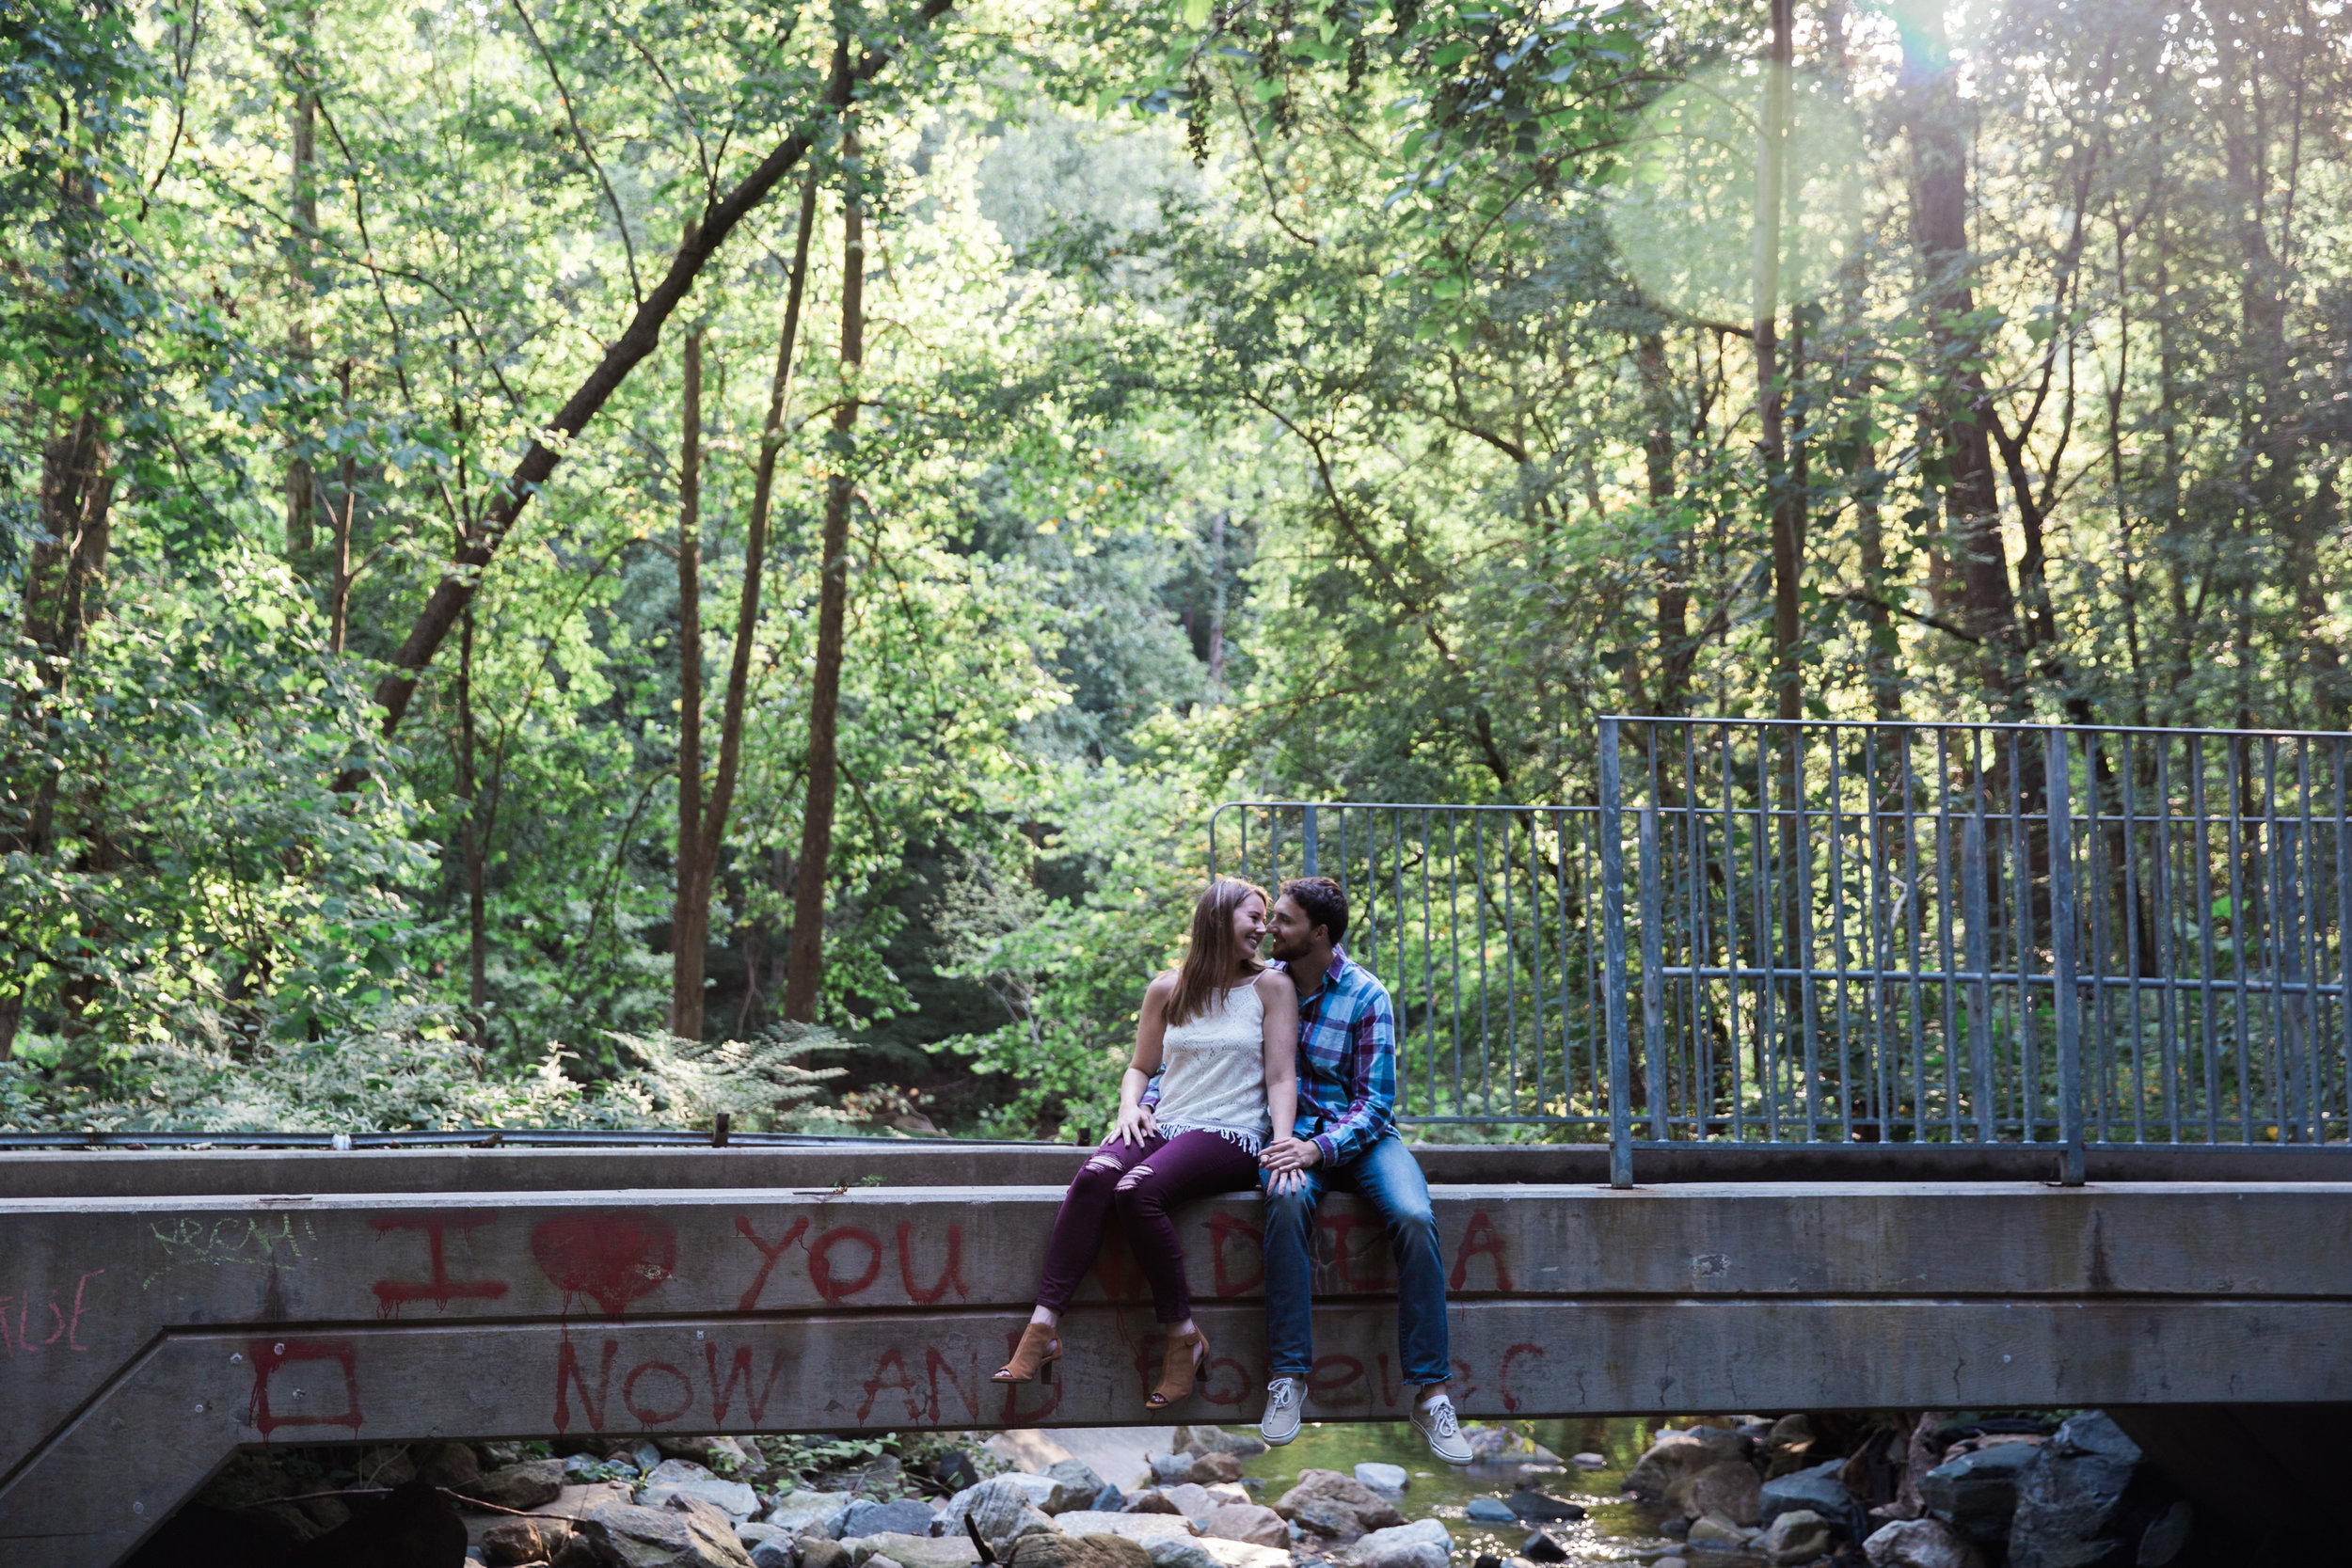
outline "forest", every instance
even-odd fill
[[[2352,420],[2352,33],[2344,0],[2169,7],[2138,0],[0,0],[0,1129],[709,1125],[1067,1137],[1104,1125],[1145,976],[1175,953],[1221,800],[1591,803],[1604,713],[2352,729],[2352,583],[2342,493]]]

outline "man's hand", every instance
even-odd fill
[[[1322,1155],[1320,1146],[1311,1140],[1294,1137],[1270,1141],[1259,1156],[1262,1167],[1278,1174],[1292,1172],[1301,1173],[1320,1163]]]
[[[1152,1107],[1136,1106],[1122,1106],[1117,1118],[1113,1137],[1138,1148],[1156,1132],[1156,1120]]]

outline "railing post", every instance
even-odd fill
[[[1319,875],[1317,808],[1315,804],[1308,803],[1303,809],[1302,877],[1313,877]]]
[[[1599,841],[1604,918],[1604,995],[1610,1079],[1611,1186],[1617,1188],[1632,1187],[1630,1086],[1627,1018],[1627,988],[1618,719],[1604,716],[1599,722]]]
[[[1657,808],[1654,796],[1645,791],[1638,820],[1638,852],[1641,858],[1639,909],[1645,968],[1643,984],[1645,1076],[1653,1137],[1662,1142],[1667,1136],[1663,1028],[1664,1017],[1661,888]]]
[[[2045,790],[2051,877],[2052,965],[2058,1074],[2058,1109],[2063,1145],[2061,1183],[2077,1187],[2086,1181],[2079,1036],[2079,997],[2076,981],[2076,899],[2072,847],[2071,789],[2066,731],[2054,725],[2046,731]]]

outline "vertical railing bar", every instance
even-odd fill
[[[1914,1069],[1915,1138],[1928,1142],[1931,1099],[1924,1017],[1925,998],[1920,976],[1920,887],[1917,847],[1916,783],[1911,729],[1898,731],[1899,745],[1898,777],[1902,795],[1902,847],[1904,873],[1905,949],[1908,964],[1908,1013]],[[1945,891],[1939,883],[1939,902]],[[1949,990],[1948,979],[1941,989]]]
[[[2267,736],[2262,738],[2262,849],[2259,859],[2264,904],[2261,950],[2267,972],[2265,989],[2271,1027],[2269,1068],[2271,1078],[2269,1103],[2275,1142],[2291,1142],[2287,1098],[2290,1074],[2282,985],[2285,970],[2280,872],[2280,852],[2276,806],[2277,757],[2274,740]]]
[[[1491,1106],[1493,1098],[1491,1065],[1492,1051],[1489,997],[1487,901],[1486,894],[1485,814],[1472,813],[1470,818],[1473,831],[1474,860],[1473,904],[1477,915],[1476,931],[1478,1018],[1478,1065],[1484,1108]]]
[[[1882,1140],[1891,1142],[1899,1117],[1903,1079],[1899,1042],[1890,1053],[1885,1025],[1886,999],[1885,974],[1892,956],[1891,908],[1886,896],[1884,826],[1879,807],[1879,731],[1873,727],[1863,734],[1863,798],[1867,833],[1867,891],[1870,921],[1867,951],[1872,975],[1867,991],[1871,1047],[1875,1057],[1874,1085],[1879,1097],[1878,1113]],[[1916,1106],[1912,1118],[1915,1128]]]
[[[1940,968],[1947,977],[1956,972],[1952,925],[1955,903],[1952,877],[1952,801],[1950,732],[1940,725],[1935,732],[1938,828],[1936,847],[1938,890],[1937,911]],[[1959,1058],[1961,1046],[1958,986],[1948,980],[1941,988],[1944,1017],[1944,1056],[1946,1070],[1948,1134],[1954,1143],[1960,1142],[1962,1126]],[[1963,868],[1968,863],[1963,851]]]
[[[1705,819],[1700,810],[1695,760],[1696,732],[1688,726],[1674,730],[1684,774],[1682,814],[1688,824],[1686,853],[1681,863],[1687,882],[1686,941],[1691,970],[1685,1016],[1694,1067],[1692,1089],[1693,1136],[1703,1142],[1710,1136],[1714,1119],[1715,1079],[1711,1031],[1707,1026],[1708,985],[1697,972],[1712,954],[1701,869],[1706,858]]]
[[[1434,981],[1434,936],[1431,913],[1431,886],[1434,858],[1430,833],[1430,809],[1425,806],[1421,809],[1421,872],[1423,924],[1424,1006],[1425,1014],[1424,1041],[1428,1101],[1434,1116],[1438,1105],[1437,1069],[1441,1050],[1438,1027],[1438,996]]]
[[[1725,879],[1724,936],[1727,980],[1729,1103],[1733,1142],[1747,1142],[1748,1128],[1741,1072],[1742,1031],[1742,992],[1740,976],[1740,891],[1730,725],[1717,725],[1719,770],[1721,774],[1724,818],[1723,847]],[[1758,1056],[1761,1060],[1761,1038],[1758,1035]],[[2352,1007],[2347,1008],[2347,1017],[2352,1019]]]
[[[2026,748],[2020,731],[2011,729],[2002,733],[2010,752],[2008,771],[2010,816],[2010,897],[2002,899],[1997,907],[2010,916],[2015,965],[2015,1013],[2020,1040],[2038,1040],[2038,1030],[2033,1021],[2028,981],[2035,943],[2032,858],[2024,808],[2022,770]],[[2028,1071],[2023,1075],[2021,1088],[2030,1085],[2030,1097],[2021,1091],[2020,1115],[2029,1126],[2026,1141],[2039,1141],[2042,1104],[2039,1075]]]
[[[1606,977],[1604,987],[1610,1067],[1611,1184],[1619,1189],[1632,1186],[1629,1072],[1627,1055],[1625,942],[1622,873],[1622,842],[1618,720],[1605,717],[1600,721],[1599,787],[1601,875],[1603,882]]]
[[[2183,1141],[2181,1062],[2179,1044],[2178,1001],[2173,985],[2178,928],[2174,901],[2177,894],[2171,864],[2173,831],[2169,743],[2162,737],[2153,742],[2155,760],[2156,823],[2152,872],[2155,884],[2151,894],[2157,921],[2159,1051],[2164,1080],[2169,1140],[2176,1145]]]
[[[2087,729],[2081,738],[2084,751],[2084,788],[2089,794],[2089,829],[2084,836],[2084,859],[2089,864],[2089,875],[2083,883],[2091,890],[2091,1033],[2098,1045],[2098,1090],[2090,1103],[2098,1108],[2098,1136],[2103,1144],[2116,1133],[2110,1123],[2111,1101],[2115,1095],[2115,1030],[2111,1030],[2115,1001],[2107,991],[2107,888],[2116,875],[2107,868],[2107,834],[2101,832],[2101,811],[2106,808],[2106,793],[2098,777],[2098,760],[2104,752],[2097,729]]]
[[[2337,893],[2337,1006],[2342,1053],[2338,1065],[2339,1108],[2346,1134],[2352,1137],[2352,801],[2346,801],[2347,773],[2344,741],[2339,737],[2331,742],[2334,779],[2335,882]]]
[[[2141,959],[2141,927],[2137,895],[2139,887],[2137,822],[2137,752],[2134,737],[2127,732],[2121,736],[2123,755],[2121,789],[2123,842],[2124,930],[2123,958],[2128,967],[2129,1040],[2134,1086],[2134,1141],[2146,1143],[2147,1096],[2142,985],[2145,978]]]
[[[1645,1081],[1649,1104],[1652,1137],[1661,1141],[1667,1137],[1671,1079],[1663,1063],[1662,898],[1659,861],[1660,847],[1655,775],[1657,726],[1652,725],[1648,736],[1652,788],[1645,793],[1638,816],[1641,934],[1644,968],[1643,982]]]
[[[1469,1115],[1463,1101],[1463,845],[1461,841],[1461,813],[1447,810],[1447,952],[1454,958],[1449,985],[1454,1000],[1454,1116]]]
[[[2053,987],[2056,996],[2055,1020],[2059,1065],[2060,1135],[2064,1143],[2062,1184],[2080,1187],[2086,1179],[2078,1030],[2079,996],[2076,984],[2075,921],[2075,887],[2072,833],[2073,818],[2065,730],[2053,727],[2048,733],[2045,798],[2049,812],[2052,914]],[[2086,756],[2094,820],[2097,811],[2095,762]]]
[[[1789,846],[1796,862],[1795,907],[1799,958],[1796,964],[1806,1078],[1805,1107],[1805,1142],[1819,1143],[1820,1074],[1814,980],[1817,956],[1813,937],[1810,834],[1805,798],[1804,729],[1800,724],[1789,729],[1790,759],[1788,773],[1796,828]]]
[[[2214,896],[2211,862],[2212,823],[2205,797],[2204,758],[2201,737],[2189,739],[2190,809],[2195,833],[2193,870],[2198,903],[2200,983],[2201,1024],[2201,1055],[2205,1099],[2206,1144],[2221,1142],[2220,1042],[2217,1023],[2213,921]]]
[[[2310,742],[2299,738],[2295,746],[2299,816],[2296,860],[2297,869],[2295,906],[2301,1017],[2297,1026],[2297,1055],[2303,1071],[2298,1121],[2306,1142],[2323,1142],[2316,1124],[2320,1118],[2319,1086],[2316,1069],[2319,1014],[2323,1006],[2317,990],[2321,972],[2315,948],[2318,919],[2312,894],[2316,882],[2317,867],[2311,803]]]
[[[2225,747],[2225,776],[2230,812],[2228,839],[2231,926],[2236,1009],[2233,1033],[2238,1060],[2237,1083],[2242,1142],[2252,1143],[2255,1090],[2248,1029],[2249,996],[2246,971],[2246,913],[2242,884],[2244,822],[2240,743],[2234,739]]]
[[[1502,887],[1502,918],[1503,922],[1508,1101],[1515,1116],[1519,1102],[1517,1022],[1516,1019],[1518,939],[1510,847],[1512,816],[1507,813],[1499,817],[1502,838],[1499,860]]]
[[[1829,857],[1826,870],[1830,901],[1833,972],[1841,1142],[1855,1142],[1852,1065],[1846,972],[1850,967],[1845,940],[1846,885],[1843,850],[1842,752],[1838,732],[1830,730],[1825,742],[1829,757],[1828,800]],[[1810,835],[1803,835],[1802,842],[1809,848]]]
[[[1757,800],[1755,841],[1756,934],[1761,969],[1757,982],[1762,1014],[1763,1053],[1758,1078],[1768,1142],[1780,1142],[1781,1070],[1782,1051],[1778,1034],[1779,981],[1776,974],[1778,897],[1772,875],[1772,827],[1770,786],[1773,746],[1771,731],[1758,731],[1756,737]]]

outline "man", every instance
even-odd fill
[[[1474,1457],[1446,1391],[1451,1370],[1445,1313],[1445,1285],[1428,1185],[1394,1126],[1395,1028],[1391,999],[1379,981],[1338,948],[1348,926],[1348,901],[1329,878],[1311,877],[1284,882],[1270,916],[1270,956],[1284,966],[1299,997],[1298,1103],[1293,1137],[1269,1143],[1261,1156],[1264,1188],[1264,1267],[1271,1379],[1261,1434],[1270,1446],[1285,1445],[1298,1433],[1306,1378],[1312,1368],[1311,1276],[1317,1206],[1327,1189],[1352,1191],[1369,1201],[1383,1219],[1396,1270],[1402,1375],[1418,1389],[1407,1413],[1438,1460],[1463,1465]]]

